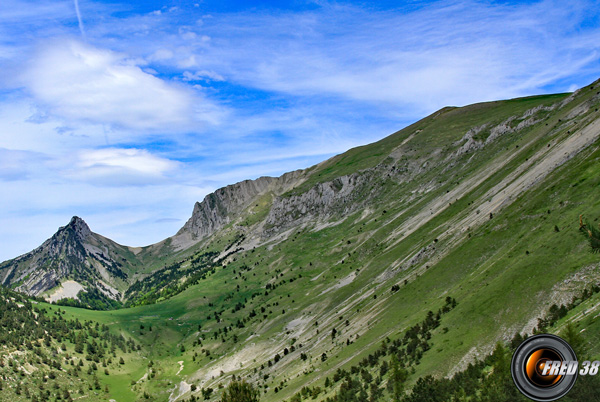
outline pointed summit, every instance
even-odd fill
[[[86,222],[81,218],[77,216],[73,216],[71,219],[69,224],[72,225],[85,225],[87,226]]]
[[[105,237],[93,233],[85,221],[77,216],[73,216],[67,225],[61,226],[54,235],[33,251],[0,264],[0,284],[7,285],[17,284],[15,289],[28,294],[38,296],[59,287],[64,282],[75,283],[85,291],[96,289],[101,294],[105,301],[109,299],[118,300],[132,270],[132,264],[126,259],[130,256],[127,247],[122,246]],[[65,296],[59,291],[58,298],[75,296]]]
[[[92,233],[88,225],[84,220],[77,216],[73,216],[70,221],[68,225],[60,228],[58,233],[68,230],[72,230],[75,234],[78,240],[85,241]]]
[[[84,220],[77,216],[74,216],[69,223],[69,227],[73,228],[79,239],[84,240],[93,233],[90,228]]]

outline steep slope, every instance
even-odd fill
[[[444,309],[447,296],[458,302],[413,347],[405,343],[397,350],[403,364],[412,372],[411,383],[424,374],[446,375],[466,368],[468,363],[491,352],[497,341],[510,340],[515,333],[531,333],[552,303],[567,303],[588,285],[599,281],[597,254],[590,253],[585,239],[578,233],[578,215],[600,216],[595,188],[598,184],[599,95],[593,84],[577,93],[488,103],[461,108],[448,108],[376,144],[359,148],[305,171],[303,181],[282,194],[261,195],[219,229],[199,241],[192,249],[222,251],[223,266],[160,306],[160,317],[150,317],[158,311],[151,306],[121,312],[124,323],[134,317],[144,317],[144,325],[160,326],[160,320],[173,319],[169,340],[177,339],[177,347],[154,342],[177,357],[163,361],[165,369],[181,360],[186,369],[170,379],[182,385],[168,393],[172,398],[196,395],[186,384],[215,389],[235,375],[247,376],[264,391],[264,400],[325,399],[340,391],[340,382],[330,385],[339,368],[355,373],[358,382],[364,369],[376,380],[384,396],[389,375],[381,368],[390,363],[390,353],[378,354],[383,342],[389,345],[405,337],[406,331],[427,321],[428,313]],[[159,392],[151,381],[144,387]]]
[[[583,114],[588,114],[595,101],[589,98],[582,102],[573,95],[564,94],[485,103],[459,108],[446,108],[376,143],[354,149],[308,169],[287,174],[279,178],[262,178],[225,187],[207,196],[203,202],[196,204],[191,218],[177,234],[160,245],[170,245],[169,251],[196,250],[232,228],[243,234],[244,241],[237,245],[247,249],[279,237],[287,230],[305,225],[327,225],[369,205],[394,191],[400,195],[392,203],[410,204],[427,199],[443,188],[448,192],[438,197],[434,211],[443,211],[449,200],[455,199],[464,192],[479,185],[506,166],[519,154],[523,154],[543,136],[553,136],[565,129]],[[513,144],[521,138],[529,139],[530,143],[515,145],[517,151],[505,149],[508,143]],[[587,145],[588,137],[570,145],[576,151]],[[549,127],[547,121],[559,114],[566,118]],[[435,213],[422,213],[412,219],[422,220]],[[535,167],[540,172],[551,170],[546,164]],[[557,155],[561,153],[558,149],[548,150]],[[147,249],[147,253],[157,249],[153,246]],[[461,183],[462,178],[470,179]]]
[[[133,363],[106,396],[121,402],[135,399],[134,395],[156,401],[220,400],[221,388],[237,375],[250,381],[261,390],[261,401],[348,400],[391,400],[393,356],[408,373],[407,388],[416,384],[414,401],[433,381],[430,375],[440,379],[466,369],[469,363],[488,356],[497,342],[508,342],[517,334],[531,334],[535,330],[561,332],[568,321],[580,330],[598,328],[600,286],[600,260],[578,228],[580,214],[592,224],[600,217],[600,200],[596,191],[600,183],[600,93],[597,82],[575,93],[533,97],[444,109],[376,143],[354,149],[311,168],[275,178],[261,178],[220,189],[195,206],[193,216],[175,236],[138,252],[145,275],[131,285],[131,297],[145,304],[106,313],[65,307],[65,316],[100,321],[112,330],[131,336],[142,345],[143,363]],[[587,339],[587,360],[600,358],[597,330],[580,332]],[[479,381],[497,371],[479,365]],[[440,399],[469,400],[463,393]]]
[[[49,239],[36,249],[28,253],[0,265],[0,277],[1,283],[32,296],[44,295],[50,300],[57,300],[64,297],[76,298],[79,291],[96,289],[106,297],[116,300],[121,298],[121,293],[134,276],[136,259],[134,254],[127,248],[91,231],[87,224],[80,217],[73,217],[69,224],[61,228]]]
[[[210,236],[240,216],[251,203],[266,194],[280,194],[300,183],[306,178],[302,170],[288,173],[278,178],[266,177],[261,177],[255,180],[248,180],[222,188],[206,196],[204,200],[195,204],[192,216],[171,240],[171,244],[177,249],[184,249]]]

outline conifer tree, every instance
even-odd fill
[[[584,224],[583,215],[580,215],[580,230],[583,235],[587,237],[593,252],[600,253],[600,229],[592,224],[587,220]]]
[[[403,394],[404,388],[404,384],[408,376],[408,372],[403,368],[399,367],[399,363],[396,356],[392,354],[391,363],[391,371],[388,386],[394,402],[400,402]]]
[[[564,398],[565,402],[578,401],[591,401],[600,400],[600,380],[597,375],[587,375],[585,376],[578,376],[577,381],[572,389]],[[581,365],[583,361],[588,360],[588,349],[583,338],[580,333],[572,322],[569,322],[561,335],[569,344],[573,349]]]
[[[244,381],[245,380],[239,381],[234,379],[229,385],[222,395],[221,402],[259,402],[259,391],[250,384]]]

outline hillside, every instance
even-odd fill
[[[484,362],[499,342],[509,345],[514,336],[540,330],[562,333],[570,322],[583,337],[589,361],[599,357],[597,311],[600,306],[600,274],[600,258],[580,230],[580,216],[593,227],[600,216],[600,200],[596,190],[600,182],[600,81],[571,94],[547,95],[444,109],[376,143],[353,149],[312,167],[275,178],[261,178],[222,188],[195,205],[190,219],[175,236],[139,250],[121,246],[88,230],[77,218],[33,252],[0,265],[0,276],[5,284],[33,295],[54,291],[43,284],[76,281],[95,287],[104,282],[121,292],[115,298],[129,307],[105,312],[61,306],[65,319],[90,320],[141,345],[123,365],[113,364],[109,375],[97,377],[104,393],[83,390],[88,400],[216,401],[233,376],[243,377],[261,390],[261,401],[349,400],[390,400],[393,390],[393,355],[407,375],[405,400],[416,400],[428,383],[462,371],[480,359],[472,392],[484,396],[489,382],[501,374],[500,351]],[[7,378],[3,392],[15,392],[17,383],[29,381],[7,368],[0,369]],[[75,344],[68,340],[58,354],[77,355]],[[464,389],[451,388],[456,400],[469,400]],[[12,345],[0,351],[4,357],[18,350]],[[117,267],[127,278],[118,280]],[[11,393],[12,400],[29,400]]]

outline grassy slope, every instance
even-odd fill
[[[447,293],[459,300],[460,306],[447,317],[444,326],[449,328],[448,334],[435,334],[435,347],[425,357],[416,375],[434,371],[445,372],[453,367],[440,367],[439,362],[456,362],[473,347],[492,344],[500,336],[512,336],[531,316],[531,311],[523,307],[533,302],[540,292],[546,290],[577,268],[594,261],[595,256],[581,251],[585,247],[582,238],[572,228],[577,226],[578,210],[560,211],[560,218],[547,223],[544,231],[536,226],[538,222],[521,225],[517,228],[503,224],[535,219],[528,216],[542,215],[537,219],[548,221],[547,212],[549,195],[544,192],[537,196],[537,206],[528,194],[494,220],[478,229],[472,238],[394,296],[383,294],[377,302],[369,297],[357,303],[357,309],[367,310],[376,304],[378,313],[370,315],[367,320],[368,332],[364,328],[356,330],[362,337],[346,348],[317,343],[312,354],[318,356],[322,350],[333,354],[333,359],[351,364],[364,356],[364,351],[377,345],[384,336],[394,336],[407,326],[419,321],[427,310],[436,308]],[[353,250],[352,241],[360,241],[361,234],[347,235],[356,231],[358,216],[349,219],[341,225],[315,233],[306,232],[279,246],[271,260],[261,261],[265,265],[275,263],[277,256],[284,255],[293,258],[285,264],[277,263],[280,269],[302,269],[304,281],[293,286],[293,295],[318,295],[319,291],[366,263],[369,273],[358,277],[353,283],[316,303],[310,298],[295,305],[285,300],[285,290],[274,292],[276,297],[255,303],[265,305],[279,302],[277,294],[284,299],[278,308],[299,311],[321,308],[326,312],[341,308],[360,291],[364,292],[373,287],[369,282],[384,267],[408,251],[431,241],[433,229],[458,212],[449,209],[446,213],[425,226],[388,253],[379,252],[375,263],[366,246],[355,250],[366,254],[347,268],[338,263],[344,254]],[[435,131],[447,128],[444,133],[449,141],[455,141],[470,127],[491,116],[488,107],[495,111],[493,121],[502,121],[517,111],[556,100],[551,98],[531,98],[505,103],[511,108],[500,111],[490,105],[475,105],[473,113],[482,115],[469,119],[464,126],[448,124],[448,113],[458,114],[458,110],[451,110],[433,123],[427,124],[421,129]],[[259,339],[273,339],[284,331],[284,323],[291,321],[274,318]],[[564,201],[573,197],[570,185],[573,178],[560,172],[552,176],[557,185],[562,184]],[[362,227],[362,233],[371,231],[370,242],[376,247],[380,225],[374,219]],[[290,382],[289,390],[323,376],[323,372],[312,372]],[[544,267],[553,264],[558,275],[552,277],[530,267]],[[555,254],[544,252],[544,248],[559,251],[560,255],[573,255],[568,260],[556,261]],[[577,177],[581,176],[581,167],[564,166],[564,170]],[[315,277],[325,270],[320,286],[305,279]],[[361,321],[365,318],[359,313],[350,313],[344,319]],[[591,161],[585,170],[594,170],[594,158],[588,157],[583,161]],[[594,206],[593,194],[588,193],[589,199],[578,201]],[[194,300],[197,296],[191,291],[179,297]],[[474,200],[484,189],[479,187],[471,196]],[[266,395],[276,401],[283,396],[270,393]],[[554,224],[566,229],[558,233],[553,232]],[[524,248],[531,249],[527,259],[517,257],[525,254]],[[327,334],[335,323],[320,329]],[[221,284],[225,287],[216,294],[227,290],[224,274]],[[330,360],[322,369],[337,366]],[[525,135],[517,140],[525,144],[528,139]],[[277,377],[271,383],[271,388],[281,380]],[[421,142],[412,145],[416,148],[427,144]],[[385,204],[391,216],[395,211]],[[217,274],[211,284],[219,283]],[[257,270],[256,275],[269,273]],[[463,205],[457,204],[454,209],[459,210]],[[344,166],[354,164],[345,160]],[[579,198],[585,194],[577,190]],[[313,268],[306,268],[314,260]],[[262,284],[260,279],[252,287]],[[529,152],[523,151],[523,160]],[[465,204],[470,194],[465,194]],[[543,135],[533,132],[530,136]],[[481,160],[489,156],[481,154]],[[505,328],[497,328],[500,322]]]
[[[503,137],[472,155],[465,155],[456,168],[447,171],[443,163],[421,174],[417,183],[380,179],[386,194],[364,214],[360,210],[334,226],[317,231],[302,227],[286,240],[240,253],[224,268],[171,299],[154,305],[101,313],[65,307],[67,315],[102,322],[146,345],[139,359],[133,359],[104,381],[111,386],[111,397],[122,402],[145,390],[159,400],[165,400],[181,380],[218,389],[218,380],[226,384],[230,374],[249,374],[265,393],[264,401],[278,401],[290,397],[305,385],[319,385],[339,367],[351,367],[375,349],[385,337],[398,338],[406,328],[421,321],[428,310],[437,310],[448,295],[458,299],[458,307],[443,317],[441,326],[433,334],[431,347],[410,379],[426,374],[444,375],[456,367],[466,353],[471,357],[484,355],[497,340],[506,339],[527,327],[528,322],[555,301],[569,297],[569,289],[556,285],[583,268],[599,264],[599,255],[590,253],[584,238],[578,232],[578,217],[581,212],[592,218],[600,216],[600,200],[595,192],[600,176],[598,143],[555,171],[481,226],[460,234],[461,238],[439,236],[454,222],[485,203],[484,194],[538,151],[567,136],[574,126],[561,123],[577,104],[561,109],[536,126]],[[298,193],[312,185],[385,162],[391,150],[406,140],[400,161],[423,160],[437,150],[443,158],[455,151],[451,146],[471,128],[485,123],[498,124],[537,105],[548,105],[566,98],[565,94],[475,105],[458,109],[448,108],[373,145],[360,147],[313,168],[309,180],[290,194]],[[507,160],[511,161],[478,186],[461,193],[461,197],[399,243],[389,234],[429,203],[475,175],[495,160]],[[390,271],[399,261],[428,245],[437,248],[432,256],[401,272]],[[249,316],[252,309],[258,314],[241,328],[235,328],[221,341],[221,333],[215,341],[211,334]],[[216,250],[226,244],[237,228],[231,225],[206,248]],[[580,326],[590,328],[584,334],[595,341],[597,320],[590,314],[583,316]],[[293,343],[298,348],[270,369],[265,362]],[[147,361],[153,360],[158,374],[154,380],[130,386],[147,372]],[[597,308],[597,296],[578,307],[567,319],[573,319],[580,310]],[[583,281],[570,283],[574,289],[597,278],[591,269]],[[287,280],[271,292],[265,292],[265,283],[277,284]],[[577,103],[590,99],[592,91],[580,93]],[[215,311],[223,311],[220,322],[207,317]],[[578,118],[581,125],[596,111],[592,110]],[[253,215],[245,220],[248,227],[260,220]],[[424,183],[438,183],[428,191],[422,191]],[[240,311],[231,312],[236,303],[246,303]],[[391,284],[401,284],[399,292],[390,292]],[[332,342],[330,334],[335,327],[339,335]],[[200,335],[204,338],[202,346],[193,345]],[[355,278],[349,283],[339,281],[354,274]],[[309,356],[305,362],[298,358],[302,351]],[[327,353],[328,360],[322,364],[320,354]],[[240,275],[242,265],[252,268]],[[386,281],[376,280],[387,271]],[[592,349],[595,357],[600,350]]]

